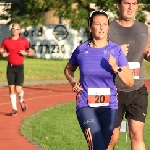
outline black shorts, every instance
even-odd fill
[[[24,65],[23,64],[19,65],[13,65],[8,63],[7,70],[7,77],[8,85],[17,85],[22,86],[24,81]]]
[[[142,87],[137,90],[136,90],[129,92],[118,91],[118,118],[117,120],[116,127],[118,127],[120,126],[122,121],[124,117],[124,114],[126,119],[132,119],[136,121],[139,121],[145,123],[145,119],[147,114],[148,100],[148,94],[147,89],[144,84]]]

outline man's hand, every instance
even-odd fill
[[[20,50],[19,53],[20,54],[24,56],[27,56],[29,54],[24,50]]]
[[[128,49],[129,44],[125,44],[121,45],[121,48],[125,56],[127,56],[129,48]]]
[[[3,54],[2,52],[2,57],[6,57],[11,53],[4,52]]]
[[[148,51],[147,52],[147,60],[149,60],[150,62],[150,50]]]

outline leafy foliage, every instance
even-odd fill
[[[8,23],[9,24],[13,22],[18,22],[25,26],[34,25],[38,26],[44,24],[44,13],[50,11],[55,10],[55,15],[64,18],[62,19],[66,19],[70,20],[70,22],[73,28],[78,29],[81,27],[87,27],[87,21],[89,14],[92,9],[90,9],[90,3],[95,3],[95,5],[99,7],[96,8],[106,11],[109,11],[115,14],[117,14],[117,10],[115,5],[116,1],[116,0],[88,0],[5,0],[5,6],[3,11],[7,11],[7,14],[0,14],[0,19],[3,19],[8,20],[8,18],[12,18],[11,19]],[[140,6],[139,10],[137,14],[137,19],[143,22],[145,22],[145,16],[142,11],[145,10],[150,11],[150,6],[148,5],[143,5],[145,6]],[[143,0],[140,2],[149,4],[148,0]],[[11,2],[11,6],[10,8],[10,4]]]

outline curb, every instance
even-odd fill
[[[44,80],[42,81],[25,81],[24,84],[25,86],[38,85],[51,84],[66,84],[70,82],[67,80]],[[0,87],[8,86],[7,83],[8,82],[0,82]]]

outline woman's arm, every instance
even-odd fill
[[[72,90],[77,93],[81,91],[82,89],[80,83],[77,83],[75,79],[74,78],[74,72],[76,71],[77,67],[78,66],[74,66],[69,62],[68,62],[64,70],[64,73],[67,79],[70,83],[72,87]]]
[[[117,68],[117,71],[115,71],[118,75],[122,82],[126,85],[130,87],[132,87],[134,83],[134,80],[132,72],[130,68],[128,67],[130,66],[122,66],[124,67],[119,67],[123,70],[120,72],[119,73]]]
[[[130,87],[132,87],[133,83],[134,85],[134,80],[132,72],[130,68],[129,67],[129,66],[118,67],[117,63],[116,62],[116,58],[114,58],[110,53],[110,56],[108,60],[108,62],[112,68],[114,72],[118,74],[119,78],[121,79],[124,84]],[[119,71],[118,69],[119,67]]]

